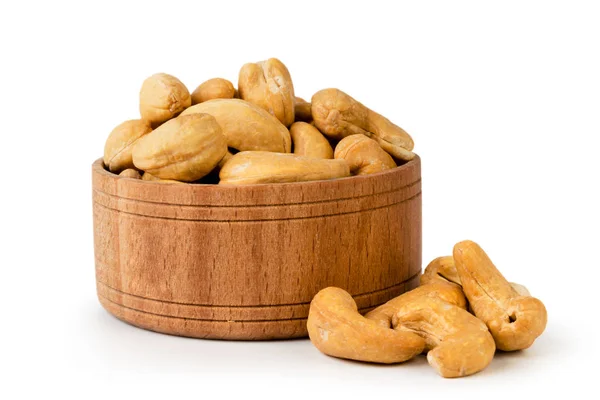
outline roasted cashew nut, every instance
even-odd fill
[[[501,274],[481,247],[472,241],[464,241],[454,245],[453,256],[463,289],[472,309],[477,317],[485,322],[494,338],[498,349],[509,351],[524,349],[530,347],[545,329],[547,321],[547,312],[543,302],[533,297],[520,295]]]
[[[390,154],[400,160],[410,160],[415,157],[413,152],[414,142],[407,132],[384,117],[369,109],[345,93],[337,89],[324,89],[314,94],[311,100],[311,113],[317,128],[329,138],[338,140],[353,134],[363,134],[377,141],[382,148]]]
[[[385,363],[396,363],[408,360],[421,353],[425,344],[424,340],[415,333],[396,330],[381,326],[375,322],[364,317],[359,313],[355,302],[347,292],[339,288],[329,287],[320,291],[311,302],[307,325],[310,340],[323,353],[331,356],[368,362]]]

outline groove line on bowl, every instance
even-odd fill
[[[396,204],[422,191],[419,181],[415,184],[374,196],[336,200],[319,203],[296,204],[287,206],[281,206],[263,205],[259,207],[250,207],[242,206],[233,208],[236,212],[234,219],[239,221],[248,220],[266,220],[302,218],[314,216],[323,216],[363,210],[368,210],[383,206]],[[127,198],[115,196],[101,191],[93,191],[93,201],[107,208],[128,213],[132,212],[138,215],[154,217],[174,218],[180,220],[231,221],[231,209],[224,207],[217,207],[193,205],[176,205],[168,203],[159,204],[133,200]]]
[[[260,323],[271,322],[290,321],[307,320],[307,317],[282,318],[278,319],[259,319],[251,320],[229,319],[196,318],[176,316],[146,311],[131,307],[115,302],[104,296],[98,295],[102,299],[115,305],[115,306],[141,313],[166,318],[195,321],[209,322],[244,323]],[[357,309],[361,314],[379,306],[385,303],[385,300],[384,302]]]
[[[255,309],[262,308],[276,308],[294,306],[300,306],[309,305],[311,301],[292,303],[273,304],[261,305],[219,305],[211,304],[189,303],[172,301],[152,298],[144,296],[128,293],[118,289],[114,288],[102,281],[97,281],[97,283],[104,286],[108,289],[119,293],[120,294],[133,297],[144,300],[169,304],[187,306],[213,308],[251,308]],[[420,271],[399,283],[380,289],[368,292],[352,295],[352,297],[358,300],[362,297],[368,296],[391,290],[407,283],[420,275],[422,271]]]
[[[174,203],[170,203],[168,205],[195,208],[204,208],[208,209],[215,208],[262,208],[284,206],[282,207],[324,204],[346,200],[352,200],[378,196],[397,192],[401,190],[407,189],[422,182],[420,177],[419,179],[402,186],[388,190],[360,195],[336,198],[332,199],[313,201],[307,201],[287,202],[267,204],[252,204],[242,205],[238,204],[234,205],[223,205],[219,204],[211,205],[184,204]],[[154,204],[166,204],[161,202],[124,196],[120,196],[93,188],[93,193],[96,193],[118,199],[124,199],[136,202]]]
[[[124,214],[131,215],[136,217],[145,218],[166,220],[181,221],[200,222],[236,224],[242,223],[265,222],[278,222],[290,220],[321,219],[338,216],[367,212],[389,207],[404,203],[419,197],[421,196],[421,192],[420,192],[410,197],[394,203],[386,204],[381,206],[340,213],[334,213],[316,216],[294,217],[280,218],[282,217],[273,218],[238,220],[240,221],[221,219],[204,219],[184,218],[180,218],[157,216],[151,216],[129,212],[106,206],[95,201],[94,204],[100,207]]]
[[[251,320],[223,320],[207,318],[197,318],[183,317],[170,315],[151,312],[142,310],[124,305],[113,301],[102,295],[97,295],[106,301],[107,301],[119,307],[138,312],[151,315],[167,318],[198,321],[211,322],[222,322],[245,323],[274,322],[281,321],[290,321],[306,319],[306,317],[289,318],[279,319],[273,319]]]

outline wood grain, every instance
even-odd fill
[[[416,286],[421,268],[421,201],[420,158],[416,158],[400,167],[376,174],[327,181],[239,186],[195,185],[172,185],[122,178],[105,170],[100,159],[92,167],[95,257],[98,296],[102,305],[115,316],[136,326],[164,333],[194,337],[244,340],[277,339],[307,336],[306,319],[311,299],[321,288],[337,285],[352,294],[363,313]]]

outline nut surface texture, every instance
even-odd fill
[[[133,146],[138,139],[151,132],[152,130],[149,122],[144,120],[137,119],[123,122],[112,130],[105,143],[103,160],[106,167],[112,172],[118,172],[133,167],[132,152]]]
[[[227,150],[226,138],[214,117],[206,114],[193,114],[176,118],[165,123],[146,136],[136,144],[133,150],[133,160],[136,167],[160,179],[168,179],[189,182],[199,179],[209,173],[223,157]]]
[[[386,363],[396,363],[408,360],[422,352],[424,347],[424,340],[416,334],[382,327],[376,323],[363,317],[358,311],[356,303],[348,293],[340,288],[328,287],[317,293],[311,302],[307,324],[309,337],[315,347],[325,354],[336,357],[369,362]]]
[[[342,139],[347,136],[355,134],[363,134],[377,141],[382,148],[390,154],[400,160],[410,160],[415,157],[413,151],[414,143],[410,135],[401,128],[382,116],[373,111],[338,89],[324,89],[314,94],[311,101],[311,113],[316,126],[323,134],[333,139]]]
[[[481,247],[473,241],[464,241],[454,245],[453,257],[466,296],[475,315],[487,325],[495,340],[498,349],[509,351],[524,349],[530,347],[545,329],[547,321],[547,312],[543,302],[533,297],[520,295],[501,274]]]
[[[191,95],[191,104],[194,105],[210,100],[217,99],[230,99],[235,97],[236,90],[231,82],[222,78],[213,78],[202,83],[195,89]]]
[[[456,285],[447,282],[437,281],[424,286],[420,286],[397,297],[368,312],[365,317],[374,321],[384,327],[392,327],[392,317],[402,305],[411,302],[417,301],[423,298],[432,297],[438,298],[448,303],[462,308],[466,308],[466,299],[460,287]]]
[[[364,135],[360,134],[356,134],[345,137],[336,146],[334,156],[337,159],[345,159],[349,164],[352,175],[360,175],[371,174],[394,168],[397,166],[392,157],[385,151],[381,147],[376,141],[371,139]]]
[[[442,376],[448,378],[460,377],[474,374],[482,370],[489,365],[493,358],[496,349],[494,340],[484,323],[464,309],[432,296],[425,296],[400,304],[391,322],[394,329],[418,334],[425,339],[428,363]]]
[[[151,76],[144,81],[141,88],[139,96],[140,100],[139,108],[141,117],[151,122],[152,126],[156,127],[162,123],[176,116],[191,105],[191,97],[188,90],[180,80],[173,76],[163,73],[159,73]]]
[[[348,164],[343,160],[309,158],[290,154],[256,151],[246,151],[237,153],[226,162],[219,174],[220,180],[219,184],[245,184],[278,183],[307,181],[326,180],[350,176]]]
[[[284,125],[288,127],[295,121],[295,104],[294,89],[290,74],[287,68],[282,62],[275,58],[272,58],[267,60],[255,63],[248,63],[242,66],[239,74],[238,87],[240,98],[257,105],[274,116]]]
[[[221,127],[227,139],[227,146],[240,151],[252,150],[291,153],[291,138],[288,129],[279,122],[275,117],[256,105],[240,99],[214,99],[193,106],[184,111],[181,116],[197,113],[205,113],[213,116]]]
[[[317,128],[305,122],[295,122],[290,128],[290,134],[292,138],[293,146],[293,153],[297,155],[316,158],[328,159],[332,159],[334,152],[329,142],[321,133]]]

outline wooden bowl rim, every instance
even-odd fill
[[[302,182],[253,184],[245,185],[189,184],[162,183],[124,177],[106,170],[102,158],[97,159],[92,165],[93,189],[114,196],[149,202],[188,205],[219,206],[226,203],[228,207],[255,205],[277,205],[300,204],[364,197],[395,191],[420,182],[420,158],[416,153],[413,159],[395,168],[374,174],[334,179]]]

